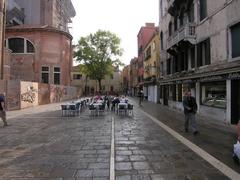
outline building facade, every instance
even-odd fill
[[[139,89],[143,89],[144,80],[143,82],[144,76],[144,59],[144,55],[143,51],[150,39],[152,38],[153,34],[155,34],[157,30],[157,28],[154,23],[146,23],[145,26],[141,27],[137,36],[138,52],[138,87]]]
[[[135,58],[131,59],[130,64],[130,79],[129,82],[130,80],[129,85],[130,83],[129,91],[131,92],[129,92],[131,96],[137,96],[138,92],[138,59],[137,57],[133,57]]]
[[[160,77],[160,50],[159,52],[160,46],[160,40],[159,33],[157,30],[153,35],[149,42],[147,44],[143,51],[144,55],[144,84],[143,91],[146,99],[149,101],[157,103],[159,98],[158,95],[157,79]]]
[[[182,99],[186,90],[191,90],[192,94],[196,97],[197,103],[199,107],[198,114],[205,116],[227,123],[235,124],[240,118],[240,48],[239,44],[240,36],[240,0],[222,0],[218,1],[204,0],[159,0],[160,9],[159,18],[159,23],[161,58],[161,62],[163,65],[163,78],[159,79],[158,82],[161,90],[160,95],[160,100],[163,105],[167,105],[175,109],[182,109]]]
[[[68,28],[68,23],[71,23],[71,18],[75,16],[75,10],[70,0],[61,0],[63,1],[54,0],[50,1],[46,0],[10,0],[7,7],[6,30],[6,48],[10,49],[12,53],[10,65],[11,67],[10,74],[10,78],[14,79],[60,85],[70,85],[70,78],[72,63],[72,37],[69,33]]]
[[[125,95],[129,95],[130,93],[130,65],[128,65],[124,67],[122,71],[122,78],[123,92]]]
[[[77,66],[72,67],[71,78],[71,86],[73,86],[77,87],[78,95],[78,96],[89,95],[95,95],[98,91],[99,93],[99,85],[97,80],[95,80],[91,79],[82,73],[81,74],[80,65],[79,65]],[[105,94],[118,94],[122,93],[122,88],[123,90],[122,83],[122,74],[117,67],[111,76],[107,76],[101,81],[102,87],[102,93]]]

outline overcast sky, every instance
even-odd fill
[[[122,57],[122,61],[126,64],[128,64],[132,58],[137,56],[137,35],[139,31],[141,26],[144,26],[146,22],[152,22],[158,25],[158,0],[71,0],[74,6],[76,11],[76,17],[73,18],[73,24],[69,25],[72,27],[70,31],[73,36],[73,40],[75,44],[79,40],[81,36],[85,36],[90,33],[94,33],[99,29],[108,30],[116,34],[121,40],[121,46],[124,50],[124,53]]]

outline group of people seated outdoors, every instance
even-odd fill
[[[125,111],[125,115],[127,112],[127,110],[131,110],[133,109],[133,105],[129,103],[128,99],[124,96],[119,97],[121,96],[118,95],[114,96],[107,96],[109,95],[102,96],[99,94],[91,98],[90,109],[90,110],[97,109],[101,108],[103,111],[106,107],[108,111],[109,110],[116,112],[119,114],[119,109],[124,109]],[[94,106],[95,104],[95,108]]]

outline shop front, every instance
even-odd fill
[[[184,94],[187,90],[190,90],[193,97],[195,97],[198,105],[198,114],[204,117],[209,118],[229,124],[236,124],[240,119],[240,72],[232,73],[201,77],[191,79],[179,80],[172,81],[165,84],[160,83],[159,87],[160,91],[160,103],[174,109],[183,110],[182,102]]]

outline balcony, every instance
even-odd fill
[[[146,75],[151,76],[156,76],[157,74],[157,70],[156,66],[147,66],[144,68]]]
[[[172,36],[170,36],[167,40],[167,49],[171,48],[172,47],[179,43],[181,41],[187,41],[191,43],[192,44],[196,44],[196,34],[195,29],[196,25],[191,23],[189,23],[180,28],[175,32],[174,32]]]

